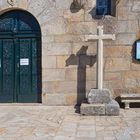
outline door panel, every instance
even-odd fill
[[[29,101],[33,102],[37,102],[38,97],[37,77],[37,50],[36,52],[37,48],[36,39],[28,38],[24,39],[24,38],[20,39],[19,40],[19,54],[20,62],[19,79],[19,86],[18,101],[21,102],[29,102]],[[34,51],[34,54],[32,56],[32,52]],[[25,64],[22,64],[22,60],[23,62]]]
[[[0,102],[5,102],[5,101],[9,102],[13,102],[14,98],[14,91],[15,93],[14,89],[15,85],[14,84],[14,43],[13,39],[0,39],[0,54],[1,52],[0,57],[1,61],[0,80],[1,81],[0,88]]]
[[[31,53],[31,43],[30,39],[19,39],[19,53],[20,65],[19,80],[20,78],[19,83],[20,84],[19,87],[20,87],[19,96],[22,95],[27,94],[25,95],[29,95],[31,92],[31,61],[30,57]]]
[[[39,46],[37,49],[38,43],[37,45],[37,40],[36,39],[32,39],[32,43],[31,41],[32,45],[32,92],[36,94],[38,91],[39,93],[38,88],[38,83],[37,85],[38,81],[37,83],[38,80],[39,82],[38,75],[40,75],[40,73],[37,68],[39,68],[38,64],[40,63],[39,59],[39,55],[37,55],[39,51],[38,52]]]

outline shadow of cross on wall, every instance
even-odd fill
[[[82,46],[80,50],[76,53],[76,56],[75,54],[71,54],[69,58],[66,61],[66,66],[75,65],[79,66],[78,67],[77,74],[77,105],[81,105],[82,101],[86,99],[86,69],[87,65],[91,67],[95,64],[96,60],[96,55],[87,55],[88,46]]]

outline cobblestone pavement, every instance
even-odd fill
[[[0,105],[0,140],[140,140],[140,108],[125,110],[121,109],[121,113],[119,117],[103,116],[82,116],[76,113],[74,107],[59,106],[55,107],[50,106],[36,105],[33,106],[29,105],[28,106],[18,105],[11,106],[7,105]]]

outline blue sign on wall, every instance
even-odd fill
[[[139,60],[140,60],[140,41],[137,41],[136,44],[136,59]]]

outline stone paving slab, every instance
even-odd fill
[[[54,106],[32,105],[21,105],[15,104],[17,105],[0,105],[0,140],[140,140],[140,108],[132,108],[128,110],[121,109],[120,116],[83,116],[79,114],[75,113],[75,110],[73,106]]]

